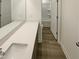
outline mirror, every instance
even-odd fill
[[[10,23],[11,21],[11,0],[0,0],[0,27],[1,27],[5,25]]]
[[[0,45],[1,45],[14,33],[25,23],[26,19],[26,10],[25,12],[26,8],[26,0],[0,0]]]
[[[0,0],[0,28],[1,28],[6,25],[12,23],[14,21],[18,21],[16,20],[23,21],[25,20],[25,0]]]

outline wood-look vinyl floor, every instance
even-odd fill
[[[43,34],[42,32],[43,36],[43,42],[39,44],[38,45],[37,59],[66,59],[66,58],[59,44],[58,44],[50,30],[50,28],[43,28]]]

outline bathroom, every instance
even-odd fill
[[[78,39],[79,39],[78,34],[79,36],[78,26],[79,28],[78,24],[79,24],[77,20],[74,20],[79,18],[79,17],[76,17],[79,15],[77,11],[79,10],[78,8],[74,7],[71,6],[78,6],[75,4],[79,4],[78,1],[72,0],[74,1],[66,0],[34,0],[0,0],[0,59],[79,59],[79,55],[78,48],[79,44]],[[72,20],[73,20],[73,22],[69,21]],[[74,44],[75,43],[77,44]]]
[[[36,56],[39,55],[41,53],[43,52],[38,53],[39,51],[39,47],[42,51],[42,47],[38,46],[41,45],[42,45],[43,39],[43,28],[51,28],[51,20],[52,16],[51,11],[52,13],[51,8],[52,10],[51,2],[53,1],[49,0],[8,0],[4,1],[6,0],[1,0],[0,3],[0,10],[1,8],[0,13],[1,13],[0,16],[1,16],[0,19],[0,34],[1,32],[0,37],[0,59],[32,59],[30,58],[35,59],[39,58],[37,59],[41,58]]]
[[[36,50],[37,47],[38,37],[38,36],[41,37],[39,36],[41,35],[37,35],[38,30],[38,26],[40,28],[39,23],[40,25],[41,15],[41,4],[38,2],[42,2],[40,0],[36,1],[38,0],[35,0],[31,3],[30,1],[32,0],[0,0],[0,59],[29,59],[33,58],[31,59],[35,58],[34,59],[37,57],[35,56],[36,54],[34,50]],[[40,29],[39,32],[38,34],[40,33]],[[35,46],[36,48],[34,48]]]
[[[3,0],[1,1],[1,20],[0,21],[1,22],[0,24],[1,24],[1,29],[0,30],[2,34],[1,35],[0,37],[1,39],[0,39],[1,52],[4,52],[4,53],[2,53],[4,56],[3,56],[3,59],[7,58],[8,59],[8,58],[14,58],[15,55],[15,59],[21,59],[21,57],[24,58],[25,57],[25,53],[27,55],[28,54],[28,56],[26,56],[27,59],[31,59],[32,58],[35,59],[35,58],[40,58],[40,57],[38,57],[36,55],[39,55],[40,53],[35,53],[36,51],[33,51],[33,50],[37,50],[39,52],[39,47],[41,49],[43,48],[39,46],[41,44],[41,46],[44,39],[43,39],[43,26],[44,28],[51,28],[47,30],[52,30],[51,26],[52,27],[52,25],[51,22],[53,22],[54,21],[55,22],[54,20],[53,21],[51,21],[52,18],[54,19],[54,17],[53,16],[55,16],[55,15],[52,15],[52,12],[55,12],[56,13],[56,11],[54,11],[54,8],[57,8],[57,4],[56,4],[56,1],[51,1],[51,0],[33,0],[32,2],[31,0],[7,0],[7,1]],[[56,36],[55,38],[57,38],[56,33],[55,32],[58,32],[55,30],[53,34],[54,34],[54,36]],[[18,57],[19,55],[18,54],[24,53],[24,55],[20,57]],[[54,6],[52,6],[52,3],[51,2],[55,2],[55,4],[54,5],[55,5],[55,7]],[[22,49],[23,52],[20,52],[20,53],[16,52],[18,50],[18,51],[21,51],[20,49]],[[35,49],[33,49],[33,47],[37,47]],[[24,48],[24,51],[23,50],[22,48]],[[56,25],[56,24],[53,24],[53,25]],[[56,27],[53,28],[56,29]],[[24,51],[27,51],[24,53]],[[11,57],[8,56],[11,55]],[[37,43],[35,43],[36,41]],[[27,50],[25,50],[26,48]],[[32,52],[34,52],[34,54]],[[54,8],[51,7],[54,7]],[[53,9],[53,11],[52,10]],[[5,10],[7,10],[5,11]],[[4,29],[6,29],[4,30]],[[37,38],[35,39],[35,38]],[[17,47],[19,47],[17,48]],[[29,47],[27,48],[27,47]],[[13,49],[15,49],[13,50]],[[15,52],[13,53],[13,52]],[[28,52],[26,53],[26,52]],[[35,56],[33,57],[33,56]],[[49,57],[51,57],[49,56]],[[49,31],[50,32],[50,31]],[[26,35],[25,34],[26,34]],[[47,34],[48,35],[48,34]],[[52,35],[52,34],[51,34]],[[40,44],[39,43],[40,43]],[[47,45],[47,44],[46,44]],[[16,47],[16,48],[15,47]],[[45,49],[45,48],[44,48]],[[47,48],[46,48],[47,49]],[[42,53],[42,52],[41,52]],[[44,53],[44,52],[43,53]],[[4,53],[5,53],[5,54]],[[17,54],[17,55],[16,54]],[[42,58],[42,57],[41,58]]]

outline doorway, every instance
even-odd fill
[[[62,13],[62,0],[51,0],[51,30],[56,40],[60,41],[61,29],[60,30],[61,26],[61,24],[62,16],[61,18],[62,14],[61,11]]]
[[[51,0],[42,0],[42,21],[43,27],[50,27],[51,15]]]
[[[61,19],[61,6],[62,8],[61,4],[61,0],[42,0],[42,20],[41,20],[44,28],[45,27],[49,27],[53,34],[56,40],[60,40],[60,36],[61,30],[60,32],[61,23],[60,25]]]

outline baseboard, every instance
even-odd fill
[[[66,50],[65,46],[60,42],[57,42],[60,44],[63,51],[67,59],[70,59],[70,57],[67,51]]]

